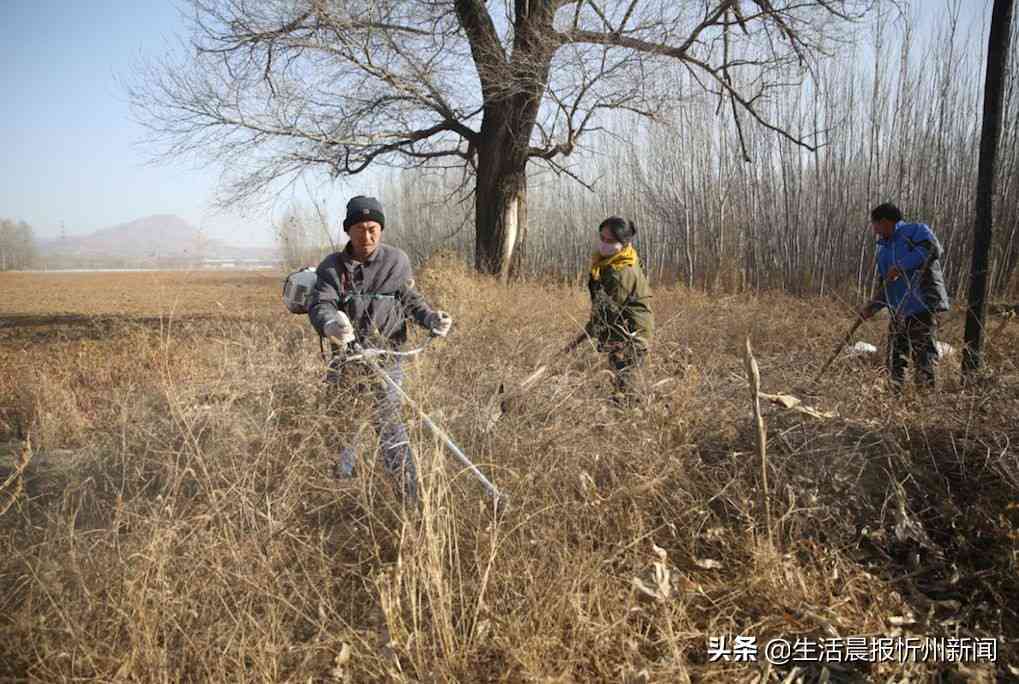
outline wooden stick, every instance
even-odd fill
[[[764,510],[769,542],[774,546],[767,474],[766,429],[760,406],[760,376],[758,364],[753,356],[749,336],[745,346],[745,362],[751,394],[752,408],[754,420],[758,455],[760,460],[762,493],[761,498],[761,509]]]
[[[853,325],[843,339],[839,343],[834,350],[831,355],[811,382],[812,385],[817,383],[824,373],[837,357],[844,347],[848,345],[852,337],[863,322],[863,318],[858,316]]]
[[[521,382],[518,389],[521,391],[525,391],[529,389],[542,377],[547,373],[549,363],[575,350],[581,343],[587,339],[587,332],[581,333],[566,346],[554,355],[547,363],[540,366],[531,374]]]

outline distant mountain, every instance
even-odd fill
[[[104,228],[84,236],[70,236],[39,242],[39,248],[43,255],[75,257],[93,259],[100,258],[112,258],[133,260],[268,259],[275,258],[277,250],[272,247],[240,247],[230,245],[220,240],[205,238],[199,230],[180,217],[173,215],[152,215],[126,223]]]

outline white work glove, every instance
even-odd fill
[[[443,311],[435,311],[429,322],[429,327],[431,334],[440,337],[446,337],[448,334],[452,325],[452,319],[449,314]]]
[[[326,323],[323,327],[323,332],[328,336],[337,340],[344,347],[355,340],[355,333],[351,321],[345,313],[339,312],[336,318]]]

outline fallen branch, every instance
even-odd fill
[[[770,394],[759,392],[760,397],[786,408],[820,419],[830,419],[835,417],[834,412],[826,412],[804,405],[800,399],[791,395],[783,394]]]

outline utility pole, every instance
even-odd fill
[[[1002,115],[1003,77],[1008,62],[1011,26],[1013,11],[1013,0],[994,0],[988,44],[983,111],[983,118],[976,195],[976,218],[964,341],[962,371],[964,381],[975,374],[982,364],[981,358],[986,304],[988,257],[992,239],[992,208],[995,185],[995,159],[999,140]]]

